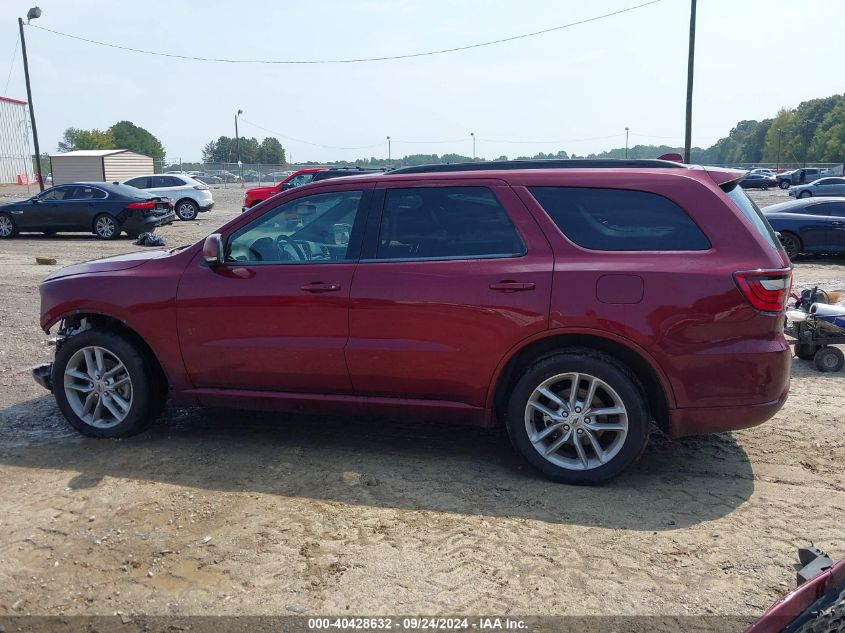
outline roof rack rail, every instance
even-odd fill
[[[666,160],[652,159],[535,159],[533,160],[518,160],[432,164],[397,168],[388,173],[393,174],[401,174],[472,171],[535,169],[572,169],[581,168],[594,169],[633,168],[650,169],[667,168],[686,169],[686,165]]]

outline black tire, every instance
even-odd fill
[[[819,348],[811,343],[800,343],[795,346],[795,356],[801,360],[810,361],[814,360],[815,354]]]
[[[793,261],[798,258],[802,251],[803,245],[801,238],[796,234],[786,231],[780,231],[780,240],[789,259]]]
[[[803,190],[798,196],[799,199],[802,199],[812,197],[813,194],[809,191],[807,190]]]
[[[845,365],[845,355],[838,347],[829,346],[818,350],[813,359],[816,369],[822,372],[839,372]]]
[[[10,239],[15,237],[18,233],[18,228],[16,223],[11,215],[6,213],[0,213],[0,239]]]
[[[53,390],[58,407],[71,425],[84,435],[92,437],[107,438],[127,437],[138,433],[154,420],[160,411],[161,394],[157,394],[154,390],[158,382],[152,368],[145,362],[143,354],[127,339],[112,331],[101,329],[92,329],[71,337],[64,342],[56,353],[52,371]],[[125,367],[131,380],[132,397],[129,409],[124,419],[116,425],[102,428],[90,424],[77,415],[68,399],[64,386],[64,376],[68,363],[75,354],[84,348],[93,346],[103,348],[120,360]]]
[[[762,189],[760,190],[766,191],[769,189],[769,185],[766,183],[762,183],[760,187]]]
[[[783,181],[780,181],[779,186],[780,188],[785,190],[790,188],[790,182],[785,180],[781,180]]]
[[[114,216],[103,213],[95,217],[92,227],[93,232],[99,239],[108,240],[113,240],[118,238],[121,232],[120,225]]]
[[[506,424],[510,439],[519,454],[530,464],[550,479],[562,483],[585,485],[595,485],[604,483],[618,475],[639,458],[645,448],[649,433],[649,417],[645,398],[634,379],[625,368],[609,357],[590,350],[572,349],[542,358],[527,369],[517,382],[509,397]],[[625,407],[628,425],[627,432],[615,454],[605,463],[579,470],[554,463],[542,455],[529,438],[527,406],[529,399],[537,388],[545,381],[570,372],[577,372],[581,375],[598,378],[612,389]],[[556,433],[548,437],[552,444],[563,436]],[[572,423],[573,428],[590,418],[582,418]],[[598,440],[602,439],[602,431],[594,431]],[[561,449],[569,450],[568,441]],[[591,434],[585,429],[578,429],[587,435]],[[560,456],[559,449],[552,458]],[[601,391],[596,391],[596,397],[600,397]],[[589,448],[589,442],[580,446]],[[573,435],[572,443],[579,440]]]
[[[193,200],[187,199],[183,199],[178,201],[174,207],[177,218],[183,221],[188,221],[195,220],[199,213],[199,207]]]

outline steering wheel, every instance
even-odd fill
[[[298,243],[288,236],[283,234],[279,234],[276,239],[276,243],[277,247],[281,253],[287,253],[286,248],[287,246],[291,246],[299,261],[306,261],[309,259]]]

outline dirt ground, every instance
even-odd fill
[[[54,267],[136,249],[127,238],[106,244],[89,236],[23,237],[0,245],[0,614],[420,614],[726,614],[753,617],[793,585],[796,547],[813,543],[837,557],[845,556],[845,374],[820,374],[804,361],[793,362],[791,395],[784,409],[769,423],[741,432],[673,441],[655,432],[641,462],[607,487],[585,488],[550,484],[522,466],[499,431],[358,419],[328,419],[172,409],[149,432],[125,441],[88,440],[76,434],[62,419],[51,397],[31,380],[28,367],[51,359],[52,349],[38,326],[38,284]],[[240,189],[215,190],[217,208],[194,221],[160,229],[171,247],[199,239],[240,211]],[[845,258],[803,260],[794,267],[797,286],[845,287]],[[784,191],[754,194],[762,206],[786,198]],[[57,266],[36,266],[35,255],[55,256]],[[4,188],[0,198],[24,194],[19,188]]]

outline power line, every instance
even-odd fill
[[[95,40],[76,35],[66,33],[33,24],[29,26],[57,35],[91,44],[132,52],[150,55],[194,61],[237,64],[280,64],[284,65],[305,64],[343,64],[399,60],[450,53],[501,44],[545,34],[593,22],[629,12],[661,2],[663,0],[650,0],[643,3],[608,13],[581,20],[536,31],[484,42],[443,49],[397,55],[364,58],[301,60],[270,60],[248,59],[212,58],[185,55],[140,49]]]
[[[624,136],[624,134],[622,133],[611,135],[587,138],[574,139],[552,140],[539,141],[537,140],[510,140],[496,139],[478,138],[479,141],[508,144],[558,144],[584,142],[598,140],[604,140]]]
[[[9,73],[3,91],[3,95],[7,94],[8,87],[10,83],[14,68],[14,64],[16,60],[16,55],[19,43],[18,38],[15,38],[15,44],[12,55],[10,60],[10,64]]]

